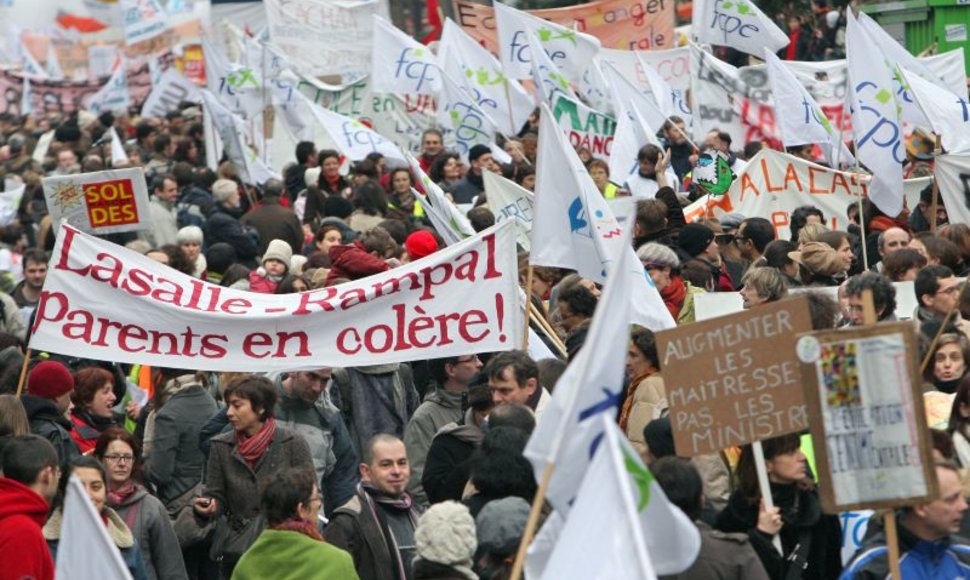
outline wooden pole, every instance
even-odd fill
[[[869,271],[869,264],[864,219],[864,208],[863,199],[860,195],[859,200],[859,218],[860,236],[861,240],[864,269],[863,271]]]
[[[540,327],[544,334],[548,336],[550,340],[559,352],[562,358],[567,358],[568,352],[565,345],[552,327],[542,314],[533,303],[530,302],[530,306],[532,310],[532,315]]]
[[[27,370],[31,356],[31,349],[28,347],[25,353],[19,378],[18,385],[16,393],[17,397],[19,398],[23,391],[27,374]]]
[[[763,448],[761,441],[754,441],[752,444],[752,449],[755,460],[759,486],[766,511],[774,508],[774,504],[769,481],[766,469],[766,463]],[[784,554],[779,535],[775,534],[772,538],[772,543],[775,548],[780,554]]]
[[[510,580],[519,580],[522,574],[525,558],[529,544],[531,543],[537,527],[538,521],[555,465],[554,463],[548,462],[545,467],[542,478],[533,501],[528,519],[520,543],[513,566],[511,573]]]
[[[930,226],[930,232],[935,235],[937,231],[937,216],[939,197],[939,187],[938,182],[934,176],[932,187],[932,196],[930,208],[931,217]],[[942,152],[941,137],[937,134],[934,155],[934,162],[938,155]]]
[[[532,287],[534,272],[533,264],[529,263],[527,271],[527,278],[525,291],[526,299],[526,313],[522,345],[522,350],[527,350],[531,315],[532,311]]]

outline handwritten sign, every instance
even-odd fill
[[[672,429],[678,455],[693,456],[803,430],[808,427],[808,416],[803,401],[801,375],[794,348],[797,334],[812,329],[807,298],[799,297],[761,306],[745,312],[696,323],[657,333],[657,347],[666,384]]]
[[[48,206],[55,224],[65,218],[68,223],[86,232],[101,234],[150,229],[147,188],[142,168],[131,168],[118,170],[45,178],[42,182]]]
[[[917,361],[918,349],[912,323],[900,322],[857,329],[819,332],[798,337],[797,350],[804,378],[804,392],[815,449],[823,507],[829,514],[847,510],[877,509],[922,503],[936,496],[936,480],[922,399]]]

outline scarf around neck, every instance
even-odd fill
[[[109,506],[116,509],[123,505],[139,488],[139,487],[134,481],[129,479],[129,480],[117,488],[109,489],[107,496]]]
[[[366,504],[374,521],[383,534],[391,557],[396,563],[398,578],[407,578],[405,568],[400,556],[399,545],[390,526],[386,524],[378,511],[378,504],[385,508],[407,512],[413,527],[417,525],[418,514],[414,507],[412,499],[409,493],[405,492],[399,497],[392,496],[379,489],[371,483],[366,481],[361,481],[358,485],[358,494]]]
[[[684,303],[686,297],[687,291],[686,285],[681,277],[671,277],[671,283],[660,292],[662,299],[675,321],[677,320]]]
[[[272,441],[276,431],[277,424],[274,418],[270,417],[264,423],[258,432],[251,436],[241,432],[237,431],[234,436],[238,452],[246,461],[252,469],[265,453]]]
[[[324,539],[315,523],[301,518],[290,518],[280,523],[269,526],[271,529],[281,531],[291,531],[300,533],[317,541],[324,542]]]

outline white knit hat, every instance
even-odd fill
[[[274,239],[269,244],[264,254],[263,255],[261,263],[264,264],[267,260],[274,259],[279,261],[286,265],[289,269],[292,257],[292,249],[288,243],[282,240]]]
[[[448,566],[472,580],[477,580],[477,576],[472,570],[472,560],[477,547],[477,542],[475,522],[466,506],[454,501],[445,501],[431,506],[419,519],[415,531],[416,553],[415,561],[422,560]]]
[[[203,232],[201,228],[194,225],[186,226],[178,230],[176,239],[178,244],[183,244],[189,242],[196,242],[202,245],[203,239]]]

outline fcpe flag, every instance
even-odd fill
[[[858,23],[850,12],[847,16],[846,48],[852,112],[852,125],[858,159],[872,171],[873,177],[869,191],[869,198],[881,211],[890,216],[898,216],[903,205],[903,183],[902,165],[906,159],[896,101],[894,95],[896,82],[885,64],[885,57]]]
[[[77,476],[66,473],[62,477],[70,477],[67,487],[62,514],[61,534],[57,549],[55,580],[77,580],[97,578],[131,580],[131,575],[117,547],[108,534],[107,528]]]
[[[836,144],[842,149],[838,156],[839,165],[847,166],[854,163],[854,159],[843,143],[839,142],[839,132],[834,128],[817,103],[794,75],[773,52],[766,50],[764,54],[771,90],[776,103],[775,114],[784,145],[788,147],[817,143],[821,145],[829,165],[834,165],[834,148]]]
[[[406,157],[395,144],[357,120],[323,108],[307,99],[314,116],[336,145],[339,150],[351,161],[359,161],[365,159],[370,153],[377,152],[390,159],[406,161]]]
[[[946,89],[929,82],[919,75],[901,66],[900,71],[908,85],[909,91],[923,111],[935,133],[941,136],[942,144],[947,153],[962,153],[970,151],[970,104],[965,96],[958,96]]]
[[[374,15],[373,49],[371,59],[371,89],[374,93],[415,94],[434,95],[442,89],[441,74],[437,59],[429,48],[421,44],[379,16]]]
[[[260,185],[271,179],[280,179],[280,175],[276,173],[266,165],[245,141],[246,129],[245,122],[221,103],[215,95],[209,90],[202,90],[202,95],[206,113],[211,115],[214,129],[221,139],[225,153],[240,173],[240,177],[245,183]]]
[[[518,234],[517,240],[519,244],[525,251],[529,251],[531,247],[530,238],[534,212],[534,194],[510,180],[490,171],[484,171],[483,178],[487,203],[494,215],[497,223],[514,219]]]
[[[562,95],[575,101],[579,100],[572,88],[569,81],[559,68],[542,48],[537,36],[529,32],[528,36],[532,57],[531,63],[532,77],[537,94],[544,103],[551,105],[558,95]]]
[[[107,82],[98,92],[93,95],[87,105],[87,109],[95,114],[122,109],[128,109],[130,101],[127,78],[124,61],[119,57],[115,63],[114,70]]]
[[[422,195],[415,190],[416,194],[420,197],[426,212],[436,229],[445,240],[447,245],[451,245],[463,239],[477,235],[475,231],[467,217],[447,198],[443,190],[427,176],[421,168],[419,163],[411,154],[405,153],[406,160],[415,178],[421,183],[426,195]]]
[[[703,0],[699,6],[695,5],[693,16],[692,29],[696,34],[698,43],[728,46],[760,58],[766,48],[775,53],[789,44],[788,36],[750,0]]]
[[[578,81],[600,49],[600,43],[597,38],[542,19],[499,2],[494,2],[495,16],[498,32],[499,56],[507,76],[518,79],[530,79],[532,58],[530,46],[529,33],[535,34],[552,61],[571,81]]]
[[[646,580],[656,578],[658,574],[676,574],[689,568],[697,558],[701,543],[699,531],[680,509],[670,504],[660,486],[611,418],[604,414],[599,420],[604,435],[579,487],[578,495],[542,574],[541,579],[588,578],[624,580],[634,578]]]
[[[496,127],[490,116],[483,111],[477,104],[473,93],[446,74],[441,77],[443,88],[437,103],[438,117],[443,126],[449,129],[451,134],[455,140],[455,148],[463,160],[467,163],[469,150],[476,145],[481,144],[489,146],[494,150],[499,149],[493,143]]]
[[[638,271],[632,282],[633,307],[631,321],[655,330],[670,328],[676,324],[630,246],[622,241],[622,229],[573,148],[569,145],[547,106],[543,103],[540,118],[540,134],[534,216],[530,260],[530,264],[573,269],[598,283],[605,282],[608,270],[613,267],[623,267]],[[624,251],[614,250],[618,246],[625,246]]]

